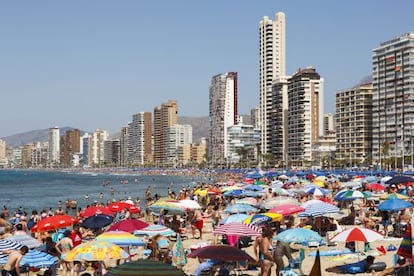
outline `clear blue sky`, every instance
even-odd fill
[[[352,87],[371,72],[372,49],[385,41],[414,30],[414,0],[316,0],[312,1],[276,0],[208,0],[204,1],[188,0],[132,0],[114,1],[103,0],[37,1],[1,1],[0,6],[0,79],[1,104],[0,111],[0,137],[42,128],[71,126],[87,131],[106,129],[112,134],[117,132],[131,120],[132,114],[142,111],[153,111],[154,107],[170,99],[178,99],[180,116],[207,116],[209,87],[212,75],[237,70],[239,78],[239,113],[246,114],[259,103],[258,82],[258,23],[264,15],[274,18],[274,14],[282,10],[286,15],[287,74],[293,74],[299,67],[314,66],[325,80],[325,111],[335,113],[335,93],[339,90]]]

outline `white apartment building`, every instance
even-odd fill
[[[227,72],[229,73],[219,74],[213,77],[211,82],[209,94],[209,109],[210,129],[209,144],[208,148],[210,161],[213,166],[225,164],[225,160],[229,157],[225,155],[228,151],[227,131],[229,127],[237,124],[238,116],[237,102],[238,92],[238,81],[237,72]]]
[[[245,162],[247,166],[247,163],[256,161],[256,146],[260,144],[260,129],[256,128],[252,125],[246,125],[239,123],[238,125],[230,126],[228,129],[228,133],[227,140],[228,146],[226,155],[228,158],[226,161],[227,166],[235,164]]]
[[[91,146],[90,152],[91,154],[91,159],[93,166],[102,166],[104,163],[104,142],[109,139],[108,138],[109,134],[106,130],[100,130],[98,129],[92,133]]]
[[[277,12],[273,21],[266,16],[265,15],[259,24],[259,53],[260,57],[259,64],[259,102],[260,106],[259,121],[259,126],[261,130],[261,150],[263,154],[270,153],[271,134],[272,98],[272,85],[274,80],[286,75],[286,61],[285,14],[281,12]]]
[[[2,168],[6,167],[8,162],[7,163],[6,146],[6,141],[0,139],[0,168]]]
[[[56,127],[49,128],[48,137],[48,142],[49,146],[48,153],[48,165],[53,167],[54,166],[58,166],[60,162],[60,130],[59,128],[55,126]]]
[[[381,43],[377,48],[373,49],[372,63],[373,69],[372,75],[373,79],[373,136],[372,147],[374,164],[381,168],[404,168],[413,165],[412,158],[408,158],[413,155],[414,101],[414,33],[410,32],[385,42]]]
[[[178,157],[178,147],[184,145],[188,145],[192,144],[192,125],[181,125],[177,124],[166,128],[166,146],[165,151],[166,155],[165,158],[167,166],[172,166],[177,167],[179,158]]]
[[[295,166],[300,166],[309,165],[313,160],[313,149],[320,136],[323,134],[322,126],[323,112],[323,80],[313,67],[308,67],[304,69],[300,69],[288,80],[288,140],[287,144],[288,154],[288,163]]]

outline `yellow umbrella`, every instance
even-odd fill
[[[70,251],[63,257],[65,261],[93,261],[116,260],[129,258],[129,254],[120,247],[111,242],[94,240],[87,242],[83,243],[77,246]]]
[[[409,199],[409,197],[405,195],[398,193],[393,193],[391,194],[385,193],[381,195],[380,198],[381,199],[397,198],[400,199],[405,200]]]
[[[281,220],[283,216],[280,214],[276,213],[272,213],[266,212],[268,213],[262,213],[254,214],[250,216],[243,221],[244,224],[252,224],[257,225],[269,222],[279,221]]]
[[[198,189],[193,193],[196,195],[202,196],[206,196],[208,194],[208,190],[206,189]]]
[[[319,186],[320,187],[324,187],[324,181],[318,180],[315,181],[314,179],[313,184]]]

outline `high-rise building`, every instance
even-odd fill
[[[8,162],[7,163],[6,148],[6,141],[0,139],[0,168],[2,168],[6,167]]]
[[[152,140],[152,131],[151,112],[141,112],[133,115],[132,121],[130,125],[130,135],[129,142],[130,162],[134,165],[143,166],[151,161],[152,157],[151,138]]]
[[[413,154],[414,102],[414,33],[411,32],[382,43],[377,48],[373,49],[373,55],[372,59],[373,69],[372,77],[373,81],[373,159],[375,164],[384,167],[405,168],[409,163],[412,167],[412,158],[407,158]]]
[[[51,127],[53,128],[49,128],[49,135],[48,139],[49,143],[49,149],[48,154],[49,154],[48,158],[49,166],[58,166],[60,162],[60,140],[59,142],[60,136],[60,131],[58,127]]]
[[[104,165],[107,166],[114,167],[118,167],[120,164],[120,140],[118,139],[110,139],[104,141]]]
[[[336,92],[336,156],[336,160],[343,165],[350,167],[362,164],[371,159],[372,145],[372,116],[373,112],[372,101],[372,83],[365,83],[349,89]],[[329,128],[324,126],[324,132]],[[324,115],[324,122],[328,120]]]
[[[91,148],[91,159],[93,166],[99,166],[97,167],[104,165],[104,151],[105,147],[104,146],[104,142],[108,140],[109,135],[107,131],[105,130],[98,130],[100,129],[96,130],[92,133],[92,138],[91,143],[92,141]]]
[[[91,157],[92,156],[91,152],[92,138],[91,134],[85,133],[84,134],[81,138],[82,148],[82,157],[83,165],[84,167],[88,167],[93,165]]]
[[[182,145],[188,145],[192,144],[192,125],[181,125],[177,124],[172,126],[171,126],[166,129],[166,145],[165,149],[166,155],[165,164],[170,167],[174,166],[175,167],[183,165],[178,163],[179,160],[178,155],[178,147]]]
[[[124,167],[126,167],[132,165],[129,158],[132,154],[132,149],[130,154],[130,143],[129,141],[132,134],[130,133],[131,123],[128,123],[128,125],[124,127],[121,128],[120,139],[120,165]]]
[[[323,102],[323,80],[313,67],[308,67],[297,72],[288,80],[288,127],[288,163],[297,166],[309,165],[313,160],[313,148],[322,134]]]
[[[329,136],[334,133],[335,133],[335,118],[334,114],[330,113],[326,113],[324,114],[323,115],[323,136]]]
[[[178,104],[176,100],[169,100],[168,102],[164,103],[159,106],[154,108],[154,144],[153,154],[154,162],[156,166],[164,166],[166,162],[166,132],[167,128],[174,125],[178,123]]]
[[[242,123],[238,123],[240,124],[228,127],[227,140],[228,145],[227,150],[226,156],[228,157],[227,161],[227,165],[233,165],[237,163],[243,166],[251,166],[256,160],[256,154],[255,154],[257,145],[260,143],[260,130],[252,126],[254,125],[245,125]]]
[[[75,155],[80,153],[80,133],[79,129],[73,129],[71,130],[67,130],[65,134],[60,137],[60,162],[63,167],[71,167],[74,165],[74,161]]]
[[[269,147],[272,139],[271,136],[271,130],[272,102],[272,85],[274,80],[286,75],[286,53],[285,46],[286,42],[285,33],[285,14],[279,11],[275,16],[274,20],[269,19],[266,15],[259,23],[259,53],[260,57],[259,64],[259,86],[260,108],[259,118],[261,133],[261,148],[262,154],[270,153]]]
[[[211,83],[209,91],[209,109],[210,131],[209,144],[208,148],[210,161],[213,166],[222,165],[226,164],[228,156],[226,157],[228,144],[227,135],[228,127],[232,126],[237,124],[238,116],[238,103],[237,99],[238,95],[238,81],[237,72],[227,72],[229,73],[219,74],[213,77]]]

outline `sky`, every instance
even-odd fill
[[[291,75],[301,68],[313,66],[324,79],[325,112],[335,113],[335,95],[337,91],[353,87],[372,72],[372,50],[384,42],[414,30],[414,0],[301,0],[207,0],[203,1],[191,0],[99,0],[41,1],[0,1],[0,137],[56,126],[77,128],[86,131],[105,129],[114,134],[131,121],[133,114],[144,111],[153,112],[154,108],[171,99],[178,100],[179,116],[203,117],[209,114],[209,86],[213,75],[233,71],[238,72],[238,84],[239,114],[250,114],[250,110],[259,105],[258,72],[259,67],[258,38],[258,23],[265,15],[272,19],[278,11],[286,14],[286,53],[287,73]]]

